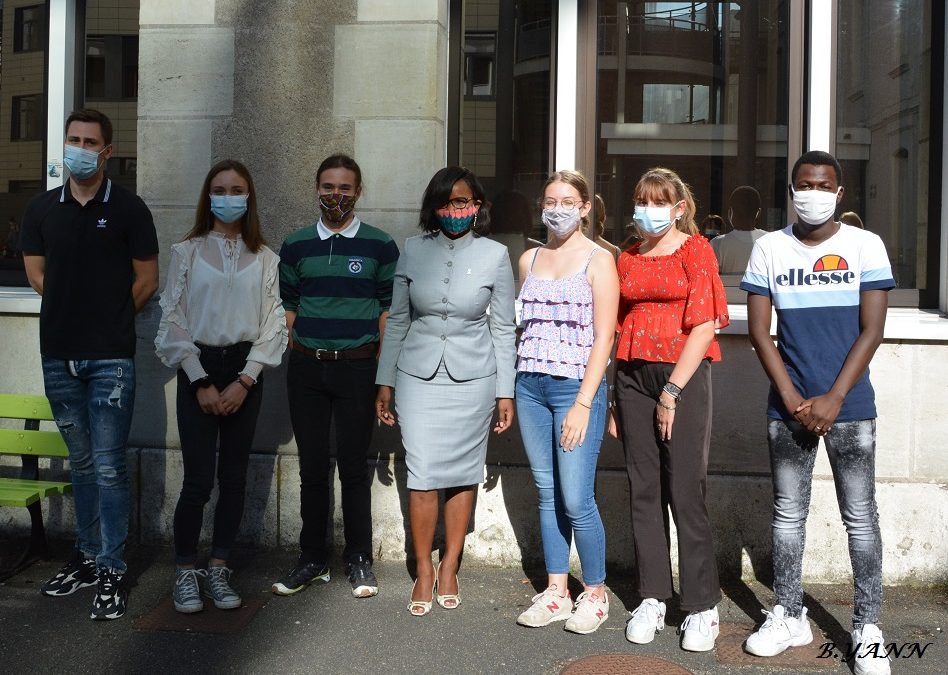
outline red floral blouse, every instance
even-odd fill
[[[724,328],[729,322],[726,294],[718,272],[717,260],[709,243],[699,233],[689,237],[673,254],[662,256],[646,256],[639,253],[639,243],[621,254],[618,263],[620,295],[617,329],[619,336],[616,358],[629,361],[636,359],[654,362],[677,363],[692,327],[713,320],[716,328]],[[704,356],[714,361],[721,361],[720,346],[715,338]]]

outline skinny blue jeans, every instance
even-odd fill
[[[541,533],[547,574],[565,574],[569,572],[570,543],[574,537],[581,564],[584,583],[588,586],[602,585],[605,580],[605,533],[595,497],[596,468],[604,430],[607,405],[607,386],[604,378],[593,400],[584,442],[572,451],[566,451],[559,444],[562,424],[567,413],[574,403],[581,383],[578,379],[538,373],[518,373],[516,387],[517,415],[522,438],[538,492]]]
[[[46,394],[58,427],[67,445],[75,506],[77,548],[87,557],[95,557],[97,567],[123,572],[127,569],[123,558],[128,532],[130,496],[126,454],[127,443],[135,397],[135,368],[133,359],[66,360],[43,357],[42,364]]]

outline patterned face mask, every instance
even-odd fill
[[[474,203],[463,209],[443,208],[435,210],[435,215],[442,230],[447,234],[457,236],[471,229],[476,219],[476,215],[479,209],[479,204]]]
[[[319,204],[324,218],[330,222],[335,223],[342,222],[351,213],[358,198],[358,195],[344,195],[340,193],[319,194]]]

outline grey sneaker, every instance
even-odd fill
[[[206,577],[207,571],[191,568],[176,568],[175,581],[173,592],[173,600],[176,611],[187,614],[203,611],[204,605],[201,596],[198,576]]]
[[[518,624],[529,627],[542,627],[556,621],[569,619],[573,609],[573,604],[568,591],[565,596],[559,595],[555,583],[532,598],[532,605],[520,615],[517,620]]]
[[[203,595],[212,599],[216,608],[221,609],[235,609],[241,607],[242,601],[240,597],[228,583],[233,570],[223,566],[210,566],[206,572],[207,578]]]
[[[594,632],[609,617],[609,602],[607,593],[604,589],[598,592],[584,591],[577,599],[574,612],[564,626],[565,630],[581,634],[588,634]]]

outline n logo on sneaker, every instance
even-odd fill
[[[596,613],[596,617],[599,619],[602,619],[604,615],[604,613],[602,609],[598,609]]]
[[[552,613],[553,613],[557,612],[560,608],[558,604],[554,601],[545,607]]]

